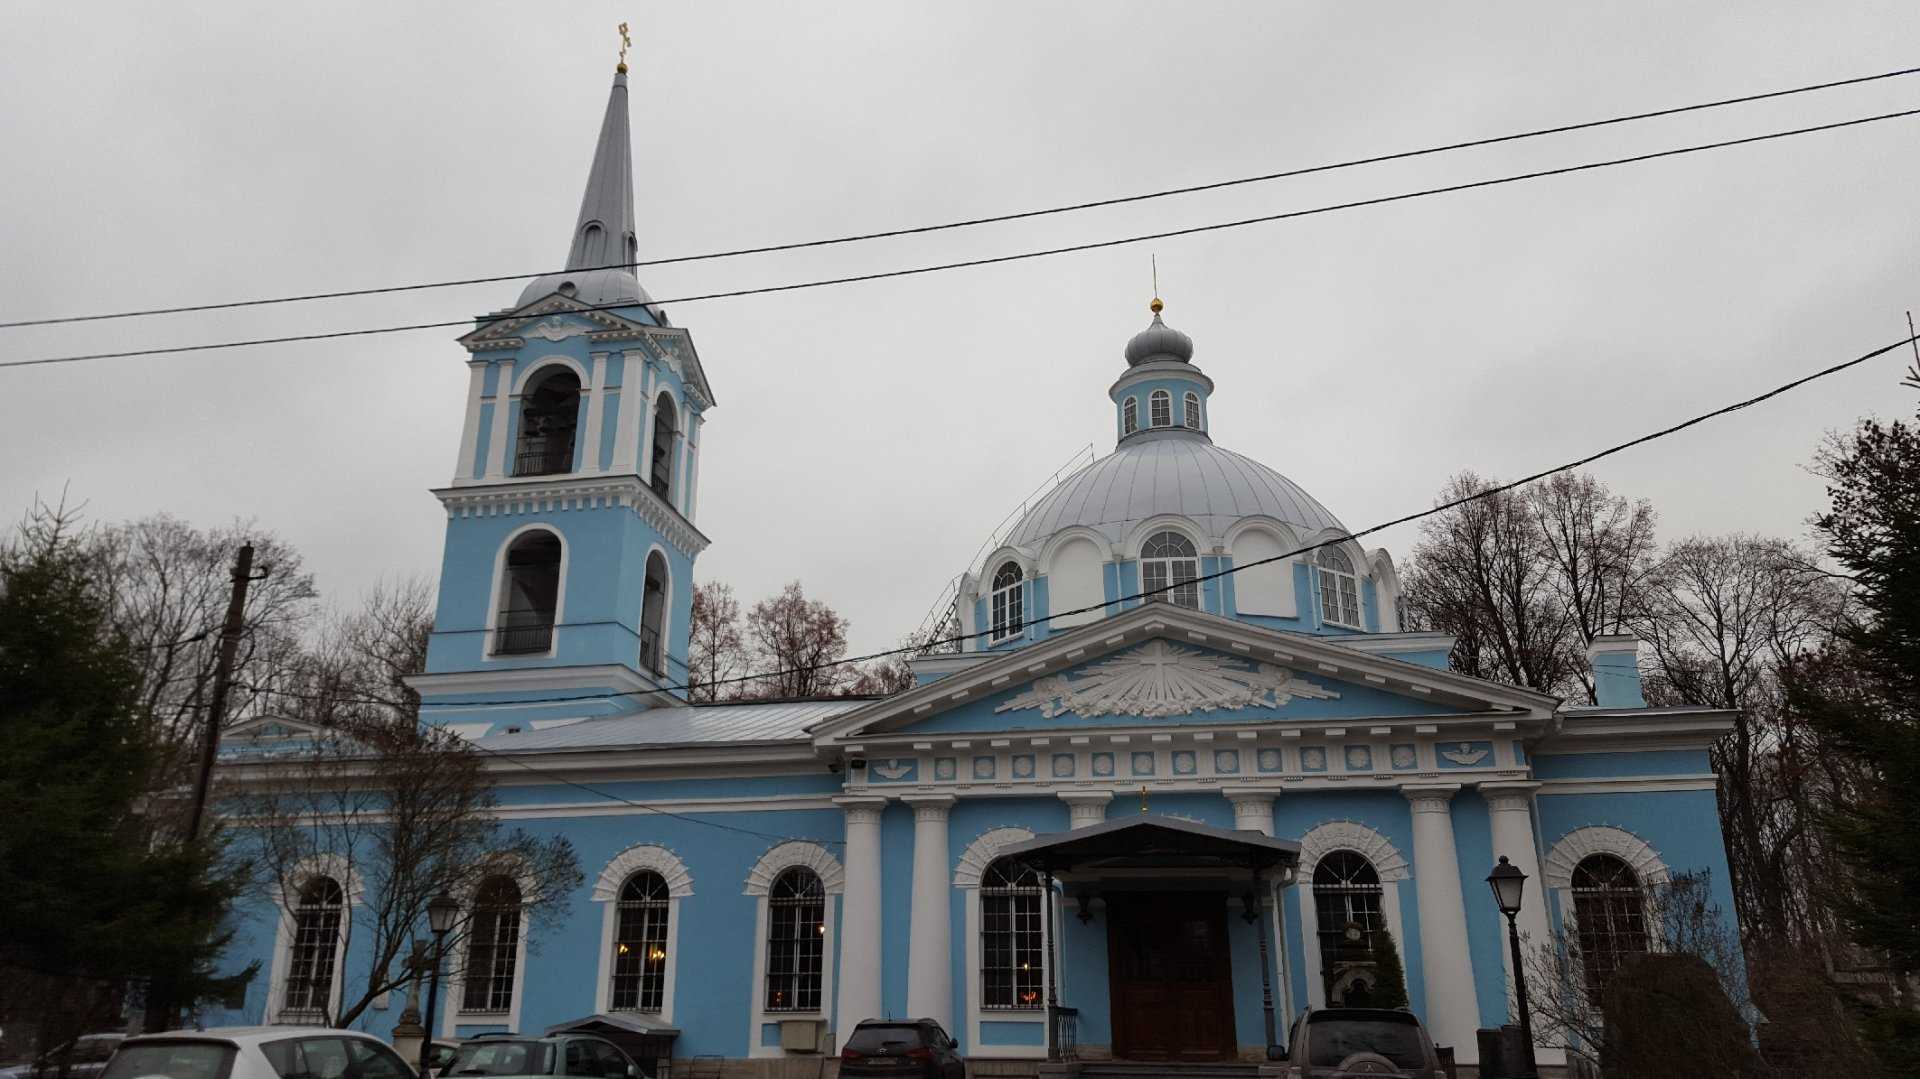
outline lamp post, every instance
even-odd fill
[[[1516,917],[1522,906],[1526,874],[1511,864],[1506,856],[1502,855],[1486,880],[1493,891],[1499,909],[1507,918],[1518,1008],[1518,1014],[1525,1055],[1524,1079],[1538,1079],[1522,953],[1517,928]]]
[[[424,1026],[426,1031],[420,1050],[419,1073],[420,1079],[427,1079],[431,1063],[438,988],[445,935],[451,929],[459,911],[458,901],[443,892],[429,902],[427,908],[429,927],[434,936],[434,944]]]

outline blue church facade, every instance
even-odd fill
[[[696,525],[703,425],[716,400],[690,333],[672,324],[626,267],[636,253],[625,73],[616,78],[566,265],[462,337],[471,376],[452,483],[434,492],[449,514],[436,621],[421,692],[424,714],[496,756],[502,818],[570,841],[587,876],[562,924],[522,926],[484,970],[457,960],[435,1033],[526,1032],[596,1013],[675,1032],[675,1058],[720,1056],[767,1075],[831,1053],[859,1020],[933,1016],[974,1060],[1042,1061],[1069,1033],[1047,1004],[1072,1009],[1071,1036],[1082,1059],[1256,1059],[1301,1009],[1370,999],[1376,936],[1389,932],[1404,961],[1409,998],[1438,1041],[1472,1063],[1476,1028],[1507,1022],[1510,976],[1503,920],[1480,881],[1502,855],[1530,876],[1521,928],[1536,941],[1597,900],[1623,925],[1604,947],[1634,948],[1630,896],[1681,871],[1710,871],[1723,909],[1732,910],[1707,747],[1731,723],[1727,713],[1645,707],[1631,638],[1599,638],[1591,653],[1600,704],[1587,707],[1448,671],[1449,637],[1402,630],[1398,580],[1387,552],[1362,548],[1327,508],[1277,471],[1213,444],[1210,377],[1193,364],[1193,340],[1165,323],[1158,299],[1109,391],[1117,446],[1039,501],[960,586],[964,649],[914,659],[915,686],[885,699],[690,705],[685,688],[694,563],[709,541]],[[243,1014],[271,1022],[303,1018],[315,1002],[288,972],[324,961],[335,998],[365,956],[304,944],[296,911],[270,906],[242,924],[235,961],[262,961]],[[1050,861],[1021,852],[1065,850],[1078,834],[1121,853]],[[359,1021],[384,1036],[398,1017],[398,1002]],[[352,921],[353,888],[341,882],[341,919]],[[464,992],[468,976],[492,979],[488,993]],[[1183,843],[1218,853],[1180,862]]]

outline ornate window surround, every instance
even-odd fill
[[[761,1030],[765,1023],[787,1020],[807,1020],[832,1021],[835,998],[835,972],[838,965],[837,932],[846,872],[841,861],[822,844],[801,840],[787,840],[772,847],[761,856],[747,874],[742,893],[756,898],[752,979],[753,999],[748,1030],[749,1058],[777,1058],[789,1055],[780,1046],[762,1046]],[[822,946],[821,1007],[818,1011],[767,1011],[765,1007],[767,940],[770,924],[769,894],[774,881],[784,871],[795,866],[809,868],[818,875],[826,895]]]
[[[655,844],[637,844],[626,849],[609,861],[596,879],[591,894],[591,901],[602,906],[601,938],[595,985],[595,1012],[606,1015],[610,1007],[613,939],[618,919],[618,901],[625,882],[634,873],[645,870],[656,872],[665,880],[669,890],[667,960],[663,978],[662,1008],[657,1014],[661,1021],[670,1025],[673,1017],[683,900],[694,894],[692,875],[682,859],[668,848]]]
[[[490,873],[476,883],[474,891],[462,898],[463,913],[471,917],[478,888],[489,878],[498,875],[511,876],[520,890],[522,911],[515,947],[515,966],[511,1007],[504,1020],[513,1031],[519,1029],[524,992],[529,926],[524,910],[531,898],[530,881],[522,875],[503,870],[500,874]],[[502,1022],[499,1012],[468,1012],[464,1010],[464,994],[465,973],[463,960],[451,965],[442,1013],[440,1037],[453,1037],[460,1022],[492,1024]]]
[[[1337,820],[1320,824],[1302,835],[1299,867],[1295,885],[1303,917],[1297,920],[1297,938],[1288,941],[1300,958],[1307,989],[1307,1004],[1314,1008],[1326,1007],[1312,885],[1315,868],[1323,857],[1335,850],[1349,850],[1366,858],[1374,867],[1381,884],[1381,914],[1383,923],[1392,934],[1404,958],[1407,939],[1402,912],[1402,889],[1411,878],[1409,862],[1385,836],[1371,827],[1352,820]]]
[[[982,833],[958,856],[951,884],[963,892],[966,973],[965,1030],[969,1055],[976,1058],[1045,1058],[1048,1046],[1046,1012],[983,1009],[981,928],[983,923],[980,891],[982,875],[1006,848],[1033,838],[1036,833],[1023,826],[1001,826]],[[981,1033],[982,1020],[994,1022],[1032,1022],[1043,1030],[1040,1043],[1032,1046],[983,1045]],[[1055,937],[1056,925],[1049,919],[1043,919],[1043,947]],[[1064,970],[1055,969],[1056,982],[1065,1000]]]
[[[300,892],[316,877],[329,876],[342,887],[343,899],[338,937],[335,944],[334,971],[329,1013],[337,1014],[340,1008],[345,981],[346,943],[349,939],[354,907],[362,901],[364,893],[360,881],[347,860],[337,855],[314,855],[302,861],[291,876],[292,893],[276,886],[273,897],[277,910],[276,935],[269,974],[266,1013],[275,1022],[283,1006],[286,980],[291,963],[291,952],[297,927],[294,909]]]
[[[565,623],[565,611],[570,555],[570,545],[564,532],[557,524],[539,519],[516,528],[502,539],[496,550],[491,589],[486,613],[485,634],[482,656],[483,661],[506,659],[552,658],[556,655],[561,629]],[[499,627],[500,605],[505,582],[508,553],[513,545],[522,537],[534,531],[545,531],[557,539],[561,548],[554,612],[554,626],[546,653],[502,655],[495,653],[494,645]]]
[[[1623,860],[1645,889],[1668,883],[1671,876],[1669,868],[1657,850],[1645,840],[1630,831],[1611,825],[1589,825],[1572,829],[1555,842],[1541,859],[1542,888],[1552,895],[1563,928],[1573,918],[1572,873],[1582,860],[1593,854],[1608,854]],[[1646,912],[1650,925],[1657,920],[1658,914],[1650,896]]]

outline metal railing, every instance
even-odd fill
[[[550,443],[546,440],[524,442],[516,455],[514,471],[514,476],[536,476],[568,473],[572,471],[574,454],[570,438],[564,444]]]
[[[540,611],[515,611],[503,613],[496,627],[493,652],[497,655],[544,653],[552,647],[554,621],[552,612]]]

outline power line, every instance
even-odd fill
[[[863,274],[685,296],[672,299],[577,306],[569,310],[580,312],[675,304],[780,293],[1015,262],[1263,224],[1607,168],[1859,126],[1881,121],[1920,115],[1918,108],[1834,122],[1482,180],[1185,228],[990,257]],[[99,360],[167,355],[379,335],[433,329],[458,328],[529,317],[510,313],[478,316],[474,318],[169,347],[80,354],[0,362],[1,369]]]
[[[1769,390],[1556,466],[1550,467],[1512,481],[1488,487],[1447,502],[1305,546],[1154,589],[1147,589],[1105,601],[1022,621],[1022,626],[1043,624],[1056,619],[1105,610],[1129,601],[1144,599],[1361,538],[1522,487],[1552,475],[1576,469],[1628,450],[1672,435],[1730,413],[1740,411],[1920,341],[1920,336],[1911,336],[1800,377]],[[701,682],[700,687],[745,683],[920,652],[934,646],[960,643],[989,635],[990,629],[826,662]],[[499,701],[422,701],[423,707],[492,707],[508,705],[563,703],[646,695],[695,688],[690,682],[643,692],[597,693]]]
[[[614,263],[597,266],[509,274],[146,309],[0,322],[0,329],[109,320],[265,306],[524,280],[569,272],[652,267],[833,246],[1008,222],[1191,194],[1494,145],[1822,91],[1920,73],[1920,67],[1887,72],[1519,132],[1194,185],[919,226],[633,262]]]

